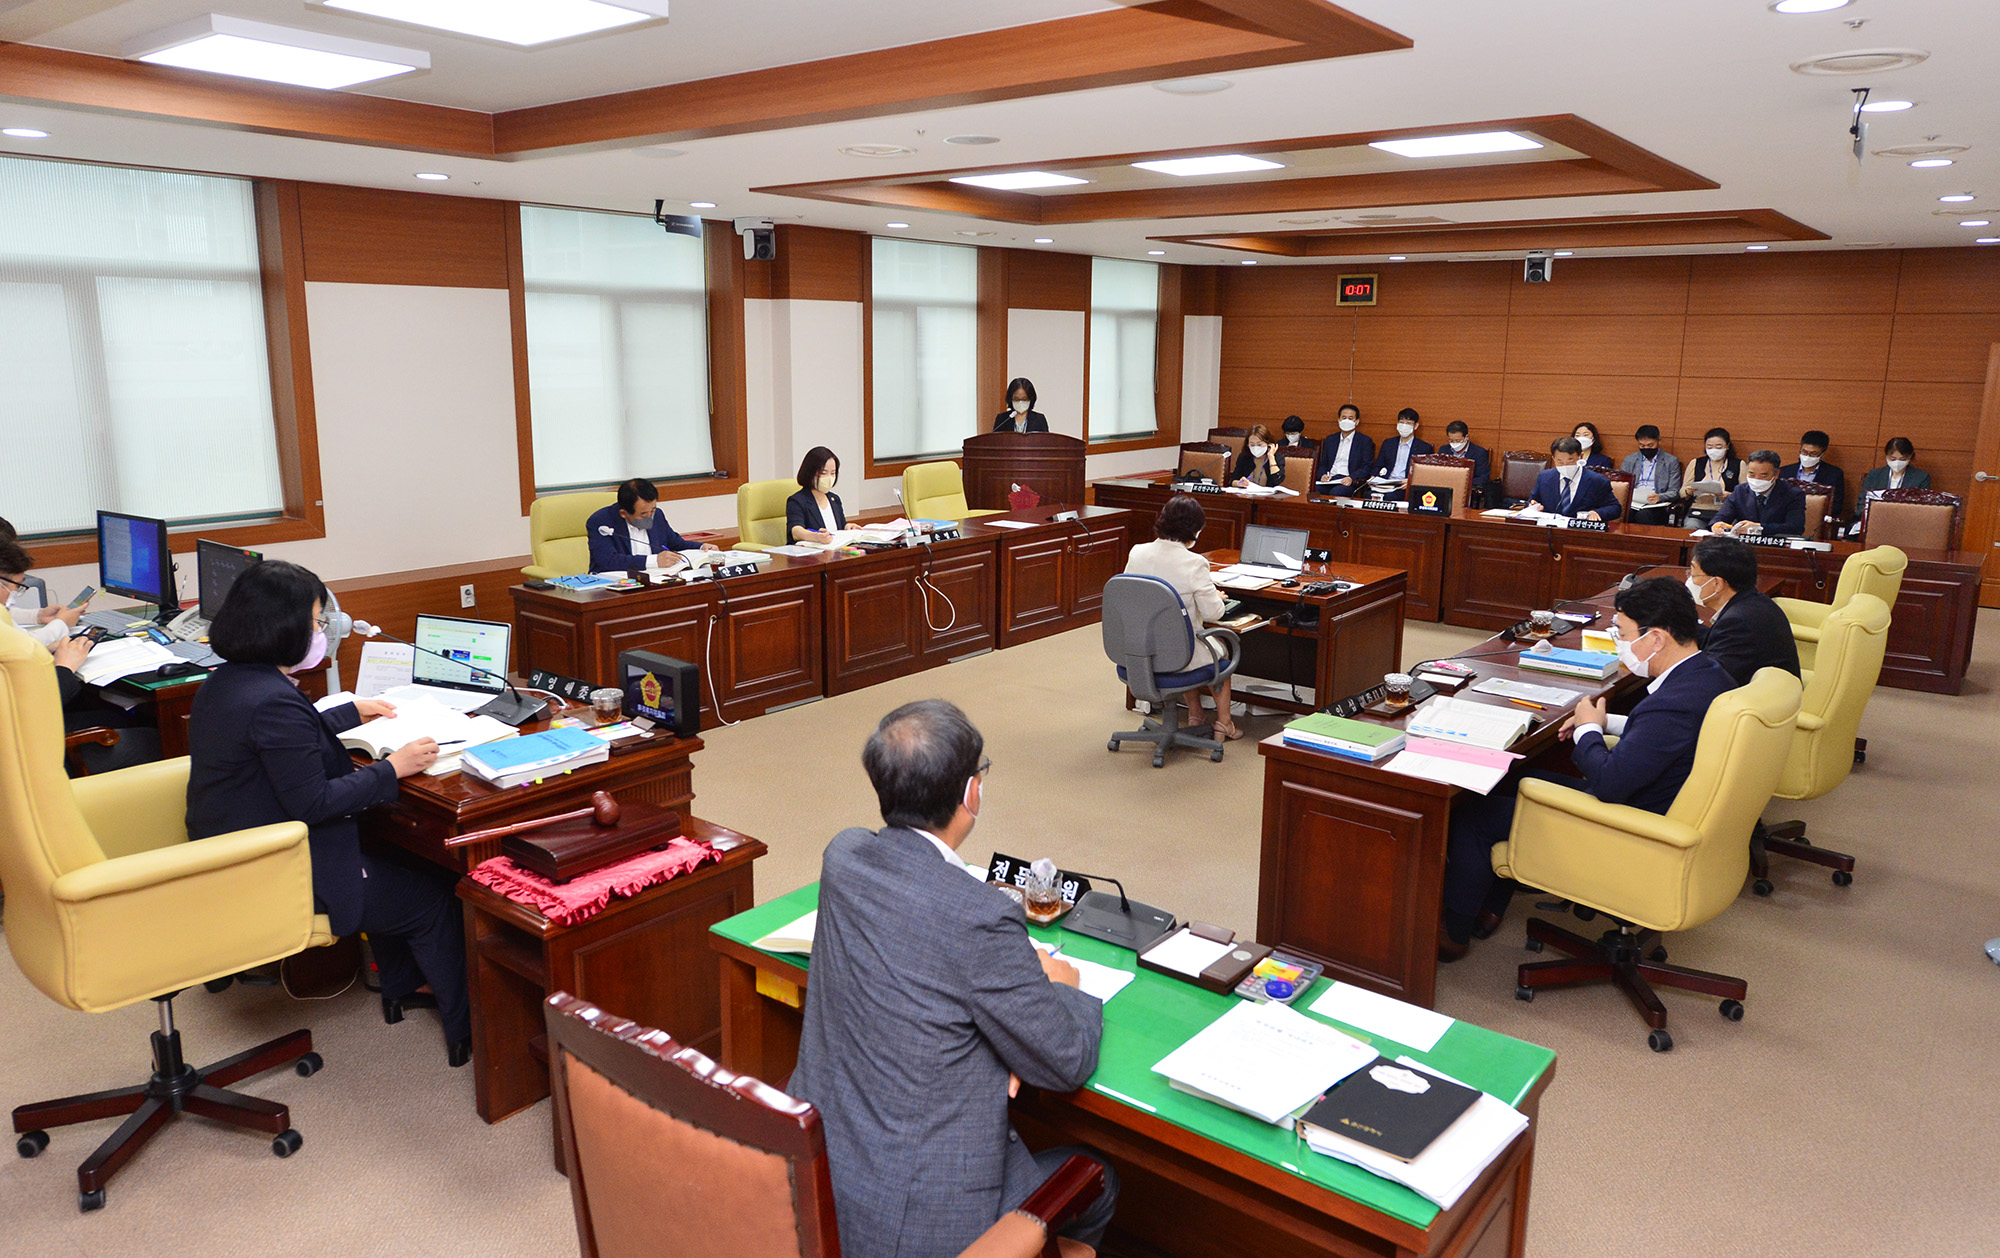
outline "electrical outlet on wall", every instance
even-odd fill
[[[461,609],[475,607],[475,587],[471,584],[460,585]]]

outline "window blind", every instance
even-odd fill
[[[965,438],[980,430],[977,400],[977,250],[971,247],[876,237],[872,250],[872,398],[873,456],[878,462],[957,452]]]
[[[1092,258],[1089,382],[1089,433],[1092,441],[1154,434],[1158,428],[1155,402],[1159,274],[1158,264],[1116,259]]]

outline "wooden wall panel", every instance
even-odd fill
[[[1510,373],[1567,374],[1574,371],[1598,375],[1673,376],[1680,372],[1684,319],[1678,315],[1621,315],[1534,317],[1517,315],[1507,322],[1505,368]]]
[[[1238,316],[1269,317],[1335,316],[1345,313],[1335,307],[1335,268],[1298,266],[1266,268],[1216,267],[1217,310],[1225,319]]]
[[[306,281],[317,282],[367,283],[447,287],[509,288],[504,217],[514,208],[511,202],[310,183],[298,185]]]
[[[1216,316],[1221,313],[1218,283],[1219,268],[1208,266],[1188,266],[1182,268],[1185,273],[1183,285],[1184,316]]]
[[[1063,253],[1046,253],[1029,250],[1008,250],[1007,299],[1008,308],[1050,310],[1085,311],[1089,309],[1091,274],[1091,261],[1089,256]]]
[[[1542,450],[1554,437],[1571,435],[1577,423],[1596,423],[1617,457],[1632,449],[1630,434],[1641,424],[1654,423],[1665,435],[1672,427],[1680,382],[1676,378],[1570,374],[1508,374],[1499,419],[1503,432],[1524,434],[1511,447]]]
[[[770,297],[780,300],[822,300],[860,302],[870,262],[869,237],[861,233],[787,223],[777,229],[777,257],[771,265]]]
[[[1356,371],[1354,381],[1354,398],[1364,414],[1363,427],[1379,443],[1394,432],[1394,414],[1404,406],[1416,408],[1422,416],[1422,435],[1434,444],[1441,439],[1445,426],[1453,420],[1464,420],[1470,426],[1490,426],[1500,413],[1503,376],[1498,373]]]
[[[1355,318],[1353,330],[1359,361],[1382,370],[1496,372],[1503,371],[1509,343],[1509,321],[1500,316],[1378,316]],[[1330,357],[1344,357],[1349,343],[1335,331],[1327,337],[1326,351]]]
[[[1880,462],[1880,446],[1892,437],[1907,436],[1917,447],[1916,467],[1931,468],[1930,452],[1944,450],[1970,452],[1975,448],[1983,395],[1982,384],[1954,383],[1928,383],[1893,381],[1886,386],[1872,466]],[[1962,492],[1963,486],[1935,486]]]
[[[1691,377],[1876,380],[1885,378],[1893,317],[1888,315],[1688,316],[1682,372]]]
[[[2000,248],[1965,248],[1910,250],[1903,253],[1896,309],[1901,313],[2000,313]]]
[[[2000,313],[1934,314],[1900,313],[1895,317],[1887,375],[1891,381],[1945,381],[1983,384],[1993,344],[2000,343]]]
[[[1554,259],[1553,282],[1532,286],[1521,281],[1518,265],[1511,273],[1510,312],[1516,318],[1527,315],[1680,315],[1686,310],[1689,260],[1686,256],[1601,259]]]
[[[1688,379],[1682,381],[1678,414],[1666,444],[1677,452],[1698,453],[1703,434],[1712,426],[1728,428],[1739,455],[1766,446],[1795,459],[1800,434],[1811,429],[1825,430],[1834,440],[1828,458],[1851,474],[1880,444],[1876,437],[1883,406],[1883,384],[1879,381]]]
[[[1316,435],[1335,426],[1338,406],[1350,398],[1349,373],[1344,363],[1338,370],[1313,367],[1267,368],[1253,370],[1222,368],[1219,417],[1225,426],[1244,422],[1268,422],[1296,412],[1306,422],[1308,435]]]
[[[1834,311],[1856,314],[1893,312],[1897,305],[1897,287],[1902,255],[1891,250],[1860,253],[1778,253],[1703,255],[1694,257],[1687,308],[1689,314],[1811,314]]]
[[[1330,305],[1338,272],[1378,274],[1378,301],[1374,307],[1360,308],[1363,316],[1447,315],[1507,315],[1513,288],[1520,286],[1519,262],[1483,262],[1456,262],[1357,264],[1318,268]]]
[[[1223,367],[1274,368],[1339,365],[1344,371],[1357,335],[1357,322],[1352,313],[1292,317],[1236,317],[1225,320],[1219,358]]]
[[[523,579],[519,569],[531,559],[526,555],[490,563],[408,571],[329,583],[347,614],[378,625],[388,633],[407,639],[414,633],[416,614],[434,614],[512,623],[514,616],[508,588]],[[352,636],[342,641],[337,654],[344,685],[351,687],[357,674],[362,639]],[[475,586],[475,607],[460,609],[459,586],[470,583]],[[515,659],[519,657],[519,640],[514,643]]]

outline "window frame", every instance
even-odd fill
[[[1184,283],[1187,267],[1162,262],[1158,267],[1159,293],[1156,320],[1154,396],[1156,428],[1153,434],[1092,440],[1090,425],[1091,307],[1087,292],[1084,309],[1084,371],[1082,427],[1087,456],[1155,448],[1176,447],[1181,443],[1182,382],[1185,334]]]
[[[873,263],[874,233],[860,233],[861,245],[860,273],[861,287],[864,470],[865,478],[899,477],[909,467],[962,457],[962,441],[959,449],[878,460],[874,452],[875,419],[874,412],[874,308]],[[990,250],[977,246],[951,244],[947,242],[917,240],[950,248],[968,248],[974,250],[976,278],[973,305],[975,324],[974,363],[974,395],[977,399],[987,348],[987,274],[985,260]],[[983,431],[981,416],[976,400],[971,437]],[[880,239],[903,240],[900,236]]]
[[[326,537],[306,311],[304,250],[297,181],[250,179],[256,220],[263,312],[282,503],[281,514],[237,523],[192,523],[170,527],[170,547],[174,554],[192,553],[198,536],[245,548]],[[96,564],[97,538],[94,529],[23,537],[39,568]],[[39,160],[232,178],[239,176],[180,171],[173,168],[34,157]]]

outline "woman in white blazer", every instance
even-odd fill
[[[1214,584],[1208,560],[1191,549],[1205,525],[1205,512],[1192,495],[1173,496],[1159,513],[1155,526],[1156,540],[1133,547],[1124,573],[1162,578],[1174,587],[1196,634],[1190,670],[1214,663],[1217,656],[1199,631],[1221,615],[1226,601]],[[1244,736],[1231,718],[1230,684],[1226,679],[1215,695],[1216,711],[1213,725],[1218,736],[1230,741]],[[1182,696],[1189,707],[1189,726],[1204,724],[1198,690]]]

